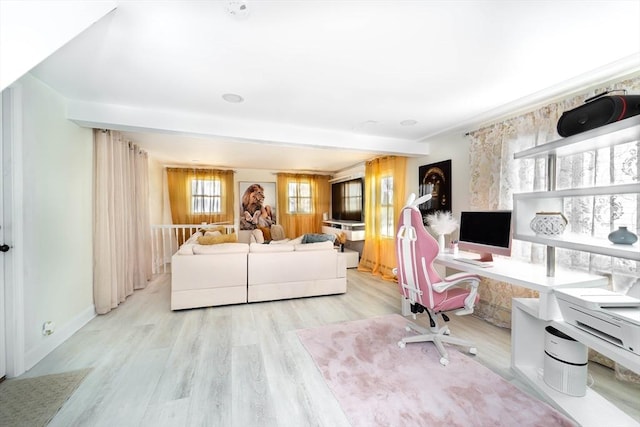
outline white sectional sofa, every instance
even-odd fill
[[[225,243],[214,245],[201,245],[188,242],[181,246],[172,259],[172,271],[171,310],[304,297],[345,293],[347,289],[346,276],[346,258],[339,255],[331,242],[300,244],[285,242],[267,244]]]

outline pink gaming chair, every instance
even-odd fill
[[[455,315],[465,315],[473,313],[473,308],[479,297],[477,291],[480,279],[478,276],[466,273],[457,273],[442,279],[433,267],[433,260],[437,257],[439,250],[438,242],[425,229],[418,206],[430,199],[430,195],[423,196],[416,200],[415,195],[411,194],[401,212],[396,240],[396,253],[398,266],[396,271],[401,292],[409,303],[415,320],[416,313],[427,312],[430,320],[430,328],[424,328],[413,323],[407,324],[406,331],[414,331],[420,334],[405,337],[397,344],[403,349],[407,343],[433,341],[440,354],[440,363],[446,366],[448,362],[448,354],[443,343],[449,343],[469,347],[469,353],[476,354],[477,350],[471,342],[450,336],[450,332],[447,326],[439,327],[437,323],[437,315],[440,314],[445,322],[449,320],[444,312],[456,310]],[[466,287],[458,286],[467,283]]]

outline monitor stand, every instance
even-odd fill
[[[491,263],[493,262],[493,258],[491,253],[480,253],[480,257],[477,260],[481,262]]]

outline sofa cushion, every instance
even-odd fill
[[[295,251],[308,251],[329,250],[334,250],[333,241],[322,241],[320,242],[301,244],[294,245]]]
[[[304,236],[303,234],[302,236],[300,236],[290,240],[290,243],[294,245],[303,243],[302,242],[302,240]]]
[[[326,234],[322,233],[318,234],[309,233],[304,235],[302,241],[303,244],[320,242],[329,241],[333,244],[335,240],[336,236],[333,234]]]
[[[269,243],[270,245],[287,244],[293,245],[294,244],[292,240],[287,238],[283,238],[285,239],[277,240],[273,240],[270,242]],[[298,243],[300,243],[299,241]]]
[[[193,244],[197,243],[197,239],[202,236],[205,235],[200,231],[198,231],[194,233],[184,242],[187,243]]]
[[[198,255],[203,254],[230,253],[249,253],[249,245],[244,243],[220,243],[222,244],[210,245],[199,245],[201,244],[193,245],[192,249],[194,254]]]
[[[290,244],[276,244],[274,245],[270,244],[266,244],[250,243],[249,251],[253,253],[258,252],[294,252],[294,246]]]
[[[212,245],[224,243],[233,243],[237,242],[237,235],[234,233],[230,233],[232,234],[208,235],[202,236],[197,239],[198,244],[203,245]]]
[[[180,246],[177,252],[178,254],[183,255],[193,255],[193,247],[196,245],[192,243],[184,243],[184,244]]]

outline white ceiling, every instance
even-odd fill
[[[416,156],[427,153],[429,137],[451,131],[463,131],[517,109],[619,74],[640,70],[640,1],[250,1],[243,2],[249,15],[241,18],[228,12],[229,5],[238,6],[236,1],[121,1],[117,8],[34,68],[31,73],[70,100],[69,117],[81,124],[122,130],[163,162],[281,170],[336,171],[382,153],[400,153]],[[221,98],[226,92],[243,96],[243,103],[228,103]],[[416,120],[413,126],[401,125],[404,120]]]

